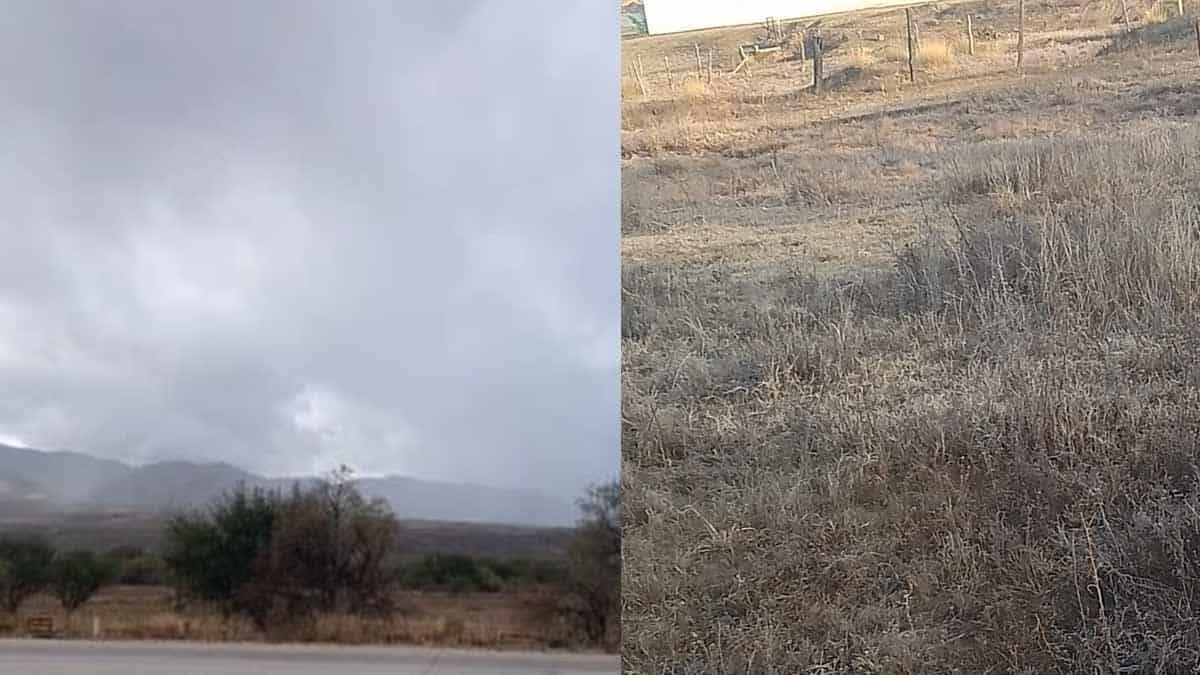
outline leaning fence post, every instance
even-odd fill
[[[812,56],[813,66],[813,92],[818,95],[822,93],[823,83],[823,41],[820,35],[813,36],[813,52]]]
[[[914,35],[911,8],[905,8],[907,35],[908,58],[909,78],[910,82],[915,82],[914,46]]]
[[[640,57],[639,59],[639,63],[635,64],[630,63],[630,69],[638,86],[642,96],[645,97],[649,94],[643,76],[643,72],[640,66]]]
[[[972,17],[969,13],[966,16],[966,27],[968,43],[968,55],[975,56],[975,44],[973,32]]]
[[[1024,0],[1019,0],[1018,5],[1018,9],[1019,13],[1018,18],[1018,31],[1017,54],[1017,70],[1021,71],[1023,67],[1024,37],[1024,30],[1025,4]]]

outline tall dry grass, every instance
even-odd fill
[[[875,50],[860,46],[850,48],[846,51],[845,62],[848,66],[862,68],[868,68],[879,63],[879,57]]]
[[[1181,673],[1200,669],[1200,373],[1200,331],[1195,320],[1200,286],[1200,132],[1188,128],[1109,138],[1003,143],[959,162],[943,189],[948,207],[930,214],[930,234],[897,253],[894,269],[834,277],[812,275],[801,266],[628,264],[623,271],[623,443],[626,527],[625,660],[629,672],[810,673],[852,672]]]
[[[955,60],[955,46],[951,42],[944,39],[930,37],[921,40],[916,55],[916,59],[920,64],[931,67],[942,67],[952,64]]]
[[[1167,3],[1160,0],[1156,0],[1149,5],[1141,14],[1141,20],[1143,24],[1163,23],[1172,17],[1172,10]]]
[[[959,224],[953,243],[939,242],[935,251],[912,249],[899,260],[908,272],[913,302],[928,305],[955,302],[961,313],[979,311],[1015,295],[1049,317],[1085,317],[1101,326],[1146,324],[1158,326],[1188,318],[1200,305],[1200,202],[1194,195],[1200,170],[1200,136],[1192,128],[1129,136],[1046,140],[1005,144],[990,159],[955,167],[948,189],[959,199],[984,193],[1001,201],[1006,217],[993,222]]]

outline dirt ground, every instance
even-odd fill
[[[1193,318],[1200,292],[1200,264],[1191,233],[1200,229],[1199,61],[1192,17],[1177,18],[1176,3],[1029,2],[1022,71],[1016,69],[1017,2],[971,2],[918,7],[917,82],[909,83],[902,9],[826,18],[818,25],[826,46],[825,93],[811,93],[812,66],[787,49],[739,69],[737,49],[765,33],[759,26],[625,40],[622,88],[623,436],[625,515],[624,669],[637,673],[1194,672],[1200,630],[1186,607],[1199,609],[1200,527],[1195,467],[1200,463],[1197,381],[1185,365],[1200,357]],[[966,15],[975,31],[975,55],[967,54]]]

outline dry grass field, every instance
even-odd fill
[[[1127,2],[1130,34],[1123,32],[1121,3],[1028,0],[1025,72],[1015,73],[1016,2],[966,2],[917,9],[922,51],[915,84],[907,83],[903,11],[825,18],[827,93],[810,95],[811,65],[785,57],[756,63],[731,77],[737,45],[754,41],[756,27],[628,40],[623,45],[625,64],[640,63],[646,90],[628,76],[622,84],[624,667],[630,673],[1186,673],[1200,669],[1200,101],[1200,61],[1190,19],[1177,19],[1175,3]],[[696,74],[695,44],[714,51],[714,81]],[[965,13],[974,15],[976,55],[969,55],[962,32]]]
[[[38,595],[28,601],[15,616],[0,613],[0,636],[24,635],[28,617],[51,616],[61,637],[93,637],[93,618],[98,616],[102,639],[231,641],[277,641],[352,644],[395,644],[502,649],[537,649],[566,646],[570,632],[538,612],[529,593],[466,593],[402,592],[397,600],[401,610],[395,617],[375,619],[350,616],[325,616],[311,624],[282,627],[278,633],[263,633],[247,620],[235,618],[225,620],[216,612],[201,609],[174,611],[172,590],[163,587],[115,586],[105,589],[68,618],[53,597]]]

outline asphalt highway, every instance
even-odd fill
[[[0,640],[0,675],[261,675],[500,675],[588,675],[620,672],[620,658],[613,655],[473,651],[406,647],[358,647],[169,642],[18,640]]]

